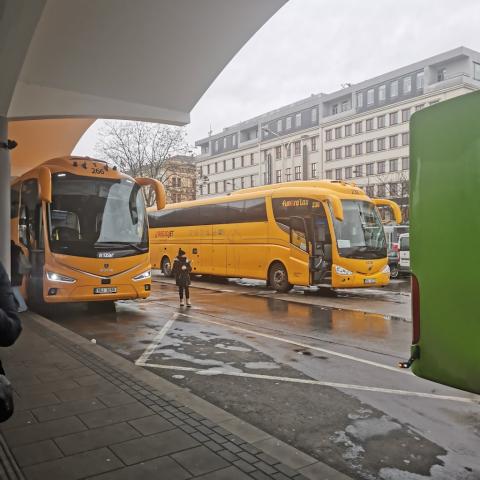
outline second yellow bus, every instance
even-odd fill
[[[229,195],[169,205],[163,210],[149,212],[149,221],[152,267],[161,268],[165,275],[171,275],[171,264],[179,248],[184,249],[192,261],[194,274],[267,280],[268,285],[280,292],[287,292],[293,285],[308,286],[327,286],[333,288],[355,288],[387,285],[390,279],[384,230],[377,206],[382,205],[391,208],[397,223],[401,223],[401,213],[397,203],[384,199],[371,199],[359,188],[352,184],[332,181],[299,181],[240,190]]]

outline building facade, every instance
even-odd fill
[[[317,94],[244,122],[226,128],[221,132],[197,141],[196,145],[202,151],[196,158],[201,177],[198,187],[199,196],[216,195],[247,187],[295,180],[323,178],[350,181],[365,189],[369,196],[392,198],[401,204],[406,218],[408,217],[409,169],[409,120],[414,112],[445,100],[480,88],[480,53],[464,47],[455,49],[365,81],[329,94]]]
[[[176,203],[196,199],[198,171],[194,157],[183,155],[176,155],[164,161],[162,180],[166,193],[167,203]]]

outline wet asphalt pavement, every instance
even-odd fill
[[[82,305],[58,306],[51,318],[60,324],[134,361],[138,361],[159,375],[188,389],[211,402],[355,478],[395,480],[449,479],[480,480],[480,397],[422,380],[395,366],[408,357],[412,326],[407,315],[399,316],[409,301],[408,282],[396,282],[387,290],[341,292],[335,296],[298,291],[283,296],[267,291],[263,285],[250,282],[223,283],[199,282],[192,290],[193,309],[179,308],[175,287],[161,277],[154,284],[151,298],[141,302],[117,302],[116,313],[92,314]]]

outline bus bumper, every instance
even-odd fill
[[[390,279],[390,274],[378,272],[377,274],[365,275],[358,273],[353,273],[349,275],[341,275],[335,272],[335,269],[332,269],[332,288],[364,288],[389,285]]]

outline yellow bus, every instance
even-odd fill
[[[229,195],[169,205],[163,210],[149,212],[152,267],[161,269],[166,275],[170,275],[172,262],[180,246],[192,260],[193,273],[229,277],[261,279],[277,291],[286,292],[294,285],[309,286],[315,285],[336,288],[352,288],[388,285],[390,276],[384,230],[377,206],[385,206],[392,210],[397,223],[401,222],[400,208],[394,202],[384,199],[371,199],[359,188],[350,183],[331,181],[297,181],[240,190]]]
[[[144,178],[134,179],[102,161],[89,158],[72,156],[52,159],[33,169],[13,181],[11,185],[11,238],[19,246],[30,260],[32,268],[30,273],[25,276],[22,289],[30,304],[37,306],[47,303],[70,302],[96,302],[149,297],[151,285],[151,271],[148,236],[148,223],[144,197],[141,186],[148,185],[155,190],[158,209],[165,206],[165,193],[162,185],[156,180]]]

